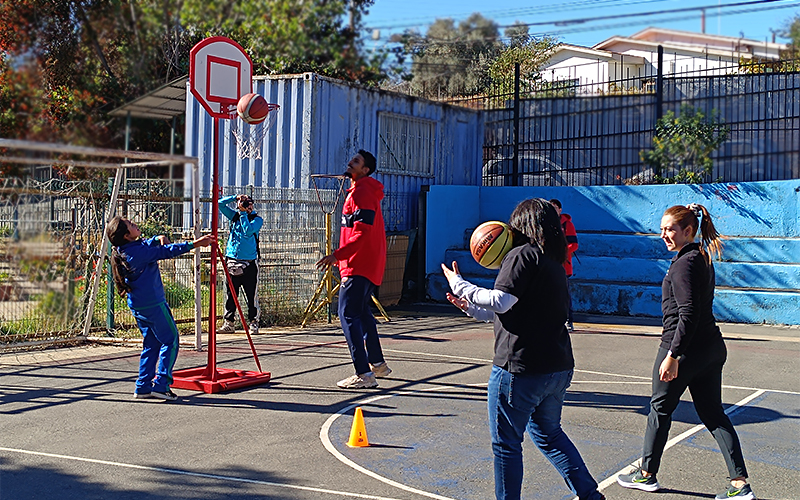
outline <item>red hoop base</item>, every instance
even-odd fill
[[[207,366],[197,368],[185,369],[173,372],[173,380],[172,387],[181,389],[196,390],[211,394],[267,383],[271,377],[271,373],[219,368],[215,368],[216,374],[213,381]]]

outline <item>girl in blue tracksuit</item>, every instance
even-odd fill
[[[167,304],[163,285],[157,260],[169,259],[188,252],[194,248],[212,245],[215,240],[213,235],[206,235],[192,242],[182,243],[170,243],[164,235],[142,240],[139,228],[129,220],[116,215],[109,223],[106,230],[109,240],[113,246],[111,265],[115,284],[122,296],[127,295],[127,302],[143,336],[143,348],[140,359],[139,376],[136,383],[135,398],[155,397],[167,400],[174,400],[178,398],[170,389],[173,367],[177,357],[179,341],[177,328],[170,309]]]

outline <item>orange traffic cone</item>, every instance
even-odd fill
[[[351,447],[366,447],[369,445],[361,407],[356,407],[350,435],[347,445]]]

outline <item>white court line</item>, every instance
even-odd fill
[[[392,352],[402,354],[407,354],[431,357],[436,357],[468,361],[479,362],[484,364],[491,365],[491,360],[470,357],[411,351],[392,349],[383,349],[384,352]],[[607,376],[617,378],[628,378],[646,381],[650,384],[652,377],[648,376],[642,376],[614,373],[577,369],[573,372],[578,373]],[[722,385],[722,389],[733,389],[753,391],[764,390],[768,392],[795,395],[800,395],[799,391],[793,391],[774,389],[761,389],[752,387],[748,387],[727,385]],[[321,346],[331,344],[328,342],[321,343],[313,341],[290,340],[290,342]],[[598,381],[596,383],[619,384],[627,383],[628,382]],[[589,381],[577,381],[573,380],[572,384],[583,383],[593,383]]]
[[[181,470],[131,464],[63,455],[4,447],[0,447],[1,451],[52,458],[62,459],[131,469],[180,475],[210,479],[243,483],[306,491],[317,493],[322,493],[350,498],[355,498],[373,500],[400,500],[395,498],[361,494],[310,487],[300,486],[238,477],[194,472]]]
[[[441,386],[415,391],[404,391],[372,397],[350,405],[340,410],[335,414],[328,418],[320,430],[320,439],[324,447],[336,458],[344,464],[368,476],[405,491],[427,497],[439,500],[455,500],[455,499],[416,489],[387,478],[365,468],[349,459],[339,452],[332,443],[329,436],[329,430],[333,423],[341,416],[358,406],[365,405],[380,400],[403,395],[413,395],[424,392],[447,389]],[[488,384],[465,384],[468,386],[480,387]],[[458,388],[462,387],[451,386],[450,388]]]
[[[598,487],[598,491],[602,491],[609,486],[616,483],[618,477],[622,474],[629,473],[636,469],[641,464],[639,459],[599,483]],[[665,445],[664,452],[668,449],[701,430],[705,429],[705,425],[697,425],[669,440]],[[768,391],[762,390],[756,390],[755,392],[736,403],[730,407],[724,413],[731,414],[738,412],[742,407],[763,394]]]
[[[433,498],[444,500],[454,500],[411,488],[386,478],[364,468],[345,457],[336,450],[329,439],[328,431],[334,421],[346,412],[360,405],[401,394],[415,394],[411,391],[379,396],[353,404],[341,410],[327,420],[320,431],[320,438],[327,450],[343,463],[371,477],[404,490]],[[753,399],[767,392],[782,393],[796,395],[800,395],[799,392],[766,389],[762,389],[722,385],[723,388],[731,389],[754,390],[754,393],[729,407],[726,413],[730,414],[738,410]],[[490,364],[491,361],[477,358],[391,349],[383,349],[387,352],[473,361]],[[575,369],[575,373],[581,373],[621,378],[630,378],[643,381],[626,383],[651,383],[651,377]],[[638,461],[622,469],[613,475],[599,483],[598,492],[615,483],[618,476],[637,466]],[[704,425],[699,425],[668,441],[665,450],[670,448],[682,440],[703,429]],[[321,345],[322,343],[310,341],[294,341],[300,343]],[[618,384],[627,382],[597,381],[596,383]],[[585,381],[581,382],[572,380],[572,384],[587,383],[595,383]],[[488,384],[467,384],[474,386],[484,386]],[[442,389],[441,386],[429,390]]]

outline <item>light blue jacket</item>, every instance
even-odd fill
[[[231,201],[236,201],[236,196],[232,195],[224,197],[219,200],[219,208],[221,213],[231,221],[231,227],[225,254],[228,257],[241,260],[256,260],[258,256],[256,238],[263,224],[263,220],[254,209],[249,218],[247,211],[242,211],[234,210],[227,206]]]

